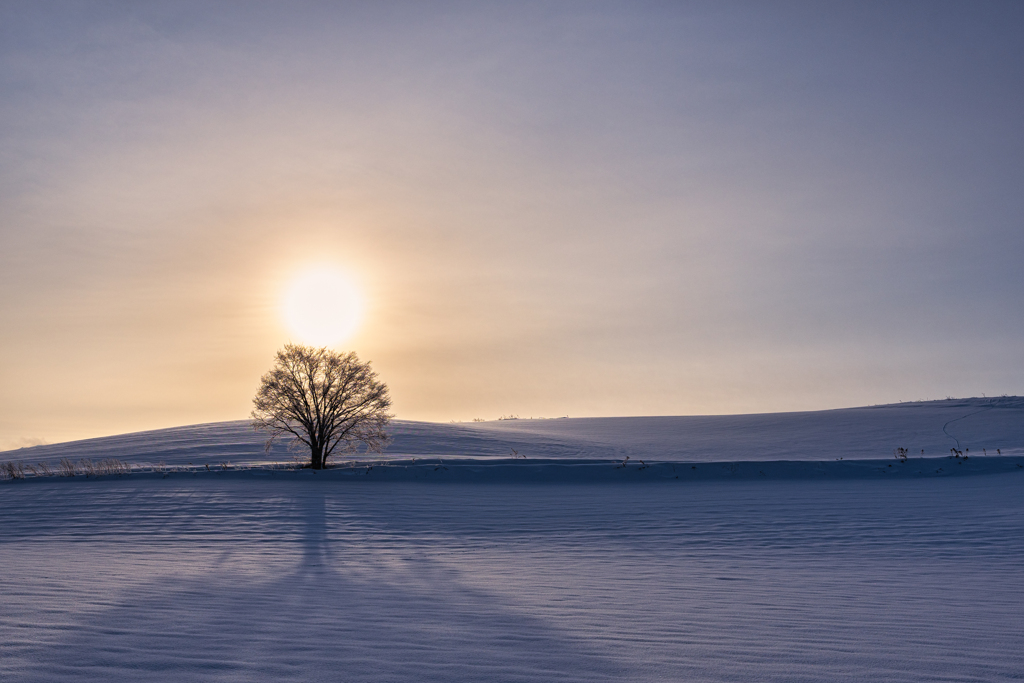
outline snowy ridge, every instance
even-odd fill
[[[363,467],[363,461],[390,461],[396,464],[413,459],[440,458],[450,465],[484,467],[488,461],[517,462],[503,473],[522,472],[525,465],[573,463],[581,473],[586,462],[605,465],[626,460],[629,467],[643,467],[647,463],[743,463],[893,460],[893,449],[906,448],[911,459],[948,457],[955,446],[976,461],[979,456],[1024,456],[1024,397],[1005,397],[990,399],[961,399],[810,412],[720,416],[526,419],[470,423],[432,423],[397,420],[392,423],[393,442],[382,458],[356,457],[354,467]],[[262,435],[254,432],[247,421],[233,421],[151,431],[0,452],[0,461],[28,462],[115,458],[142,468],[173,467],[192,469],[221,468],[223,463],[235,468],[293,462],[298,455],[279,443],[266,452]],[[334,456],[335,464],[352,463],[353,456]],[[849,467],[836,472],[856,471]]]
[[[894,479],[1024,473],[1024,456],[998,456],[964,459],[948,456],[940,458],[909,458],[905,460],[764,461],[715,462],[711,463],[584,460],[486,460],[466,458],[446,459],[441,458],[366,460],[345,460],[318,472],[290,463],[245,463],[211,467],[191,465],[134,465],[128,473],[84,475],[80,469],[75,479],[111,480],[129,476],[133,478],[185,480],[200,476],[233,481],[268,477],[287,481],[298,480],[449,483],[632,483],[679,481],[827,479]],[[25,473],[26,480],[46,478],[38,474]]]

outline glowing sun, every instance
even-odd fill
[[[316,346],[330,346],[344,341],[354,333],[360,323],[362,315],[362,301],[357,287],[345,273],[335,268],[322,267],[306,270],[290,283],[283,300],[283,314],[287,328],[303,343]]]

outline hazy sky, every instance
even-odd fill
[[[0,3],[0,447],[247,416],[260,376],[290,336],[279,305],[288,282],[319,263],[343,268],[365,293],[363,324],[344,346],[370,360],[391,388],[398,418],[440,420],[526,416],[724,413],[824,408],[949,396],[1024,392],[1024,3],[820,3],[559,2],[555,3],[47,2]]]

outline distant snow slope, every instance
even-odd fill
[[[906,447],[912,456],[942,456],[955,446],[979,456],[985,448],[990,456],[999,448],[1005,456],[1024,454],[1024,397],[1005,397],[988,399],[959,399],[810,412],[717,416],[527,419],[469,423],[432,423],[397,420],[391,425],[394,441],[386,453],[391,456],[495,458],[510,456],[513,450],[529,459],[640,459],[694,462],[863,459],[892,459],[895,447]],[[289,460],[292,455],[282,445],[264,453],[262,436],[252,431],[247,420],[181,427],[0,452],[0,460],[53,461],[62,457],[99,459],[113,457],[136,463],[162,462],[171,465]]]

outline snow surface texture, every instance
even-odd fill
[[[1024,530],[1023,475],[1010,474],[940,479],[609,484],[414,484],[206,477],[16,482],[2,490],[0,560],[0,681],[978,681],[1018,680],[1024,668]]]
[[[1004,406],[920,404],[775,416],[524,421],[462,425],[401,424],[397,458],[427,455],[428,464],[338,468],[325,472],[268,469],[154,472],[95,478],[32,477],[0,484],[0,681],[985,681],[1020,680],[1024,665],[1024,464],[1020,399],[1004,399]],[[260,446],[236,422],[7,452],[0,460],[76,457],[205,462]],[[932,443],[936,420],[965,448],[1001,447],[1005,457],[923,458],[894,462],[892,447]],[[611,462],[627,449],[655,461],[636,441],[643,438],[661,462],[647,469]],[[544,457],[510,461],[508,443],[538,447]],[[812,455],[790,445],[788,462],[767,462],[788,440],[824,451]],[[882,449],[889,462],[867,459],[863,444]],[[478,447],[466,455],[450,447],[459,437]],[[702,460],[692,443],[714,443]]]

